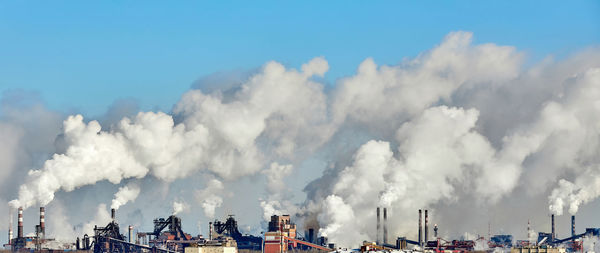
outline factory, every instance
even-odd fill
[[[17,235],[13,235],[13,219],[11,215],[8,233],[9,241],[4,247],[13,251],[40,252],[50,250],[57,252],[74,250],[99,253],[110,252],[216,253],[237,253],[239,249],[247,252],[280,253],[306,251],[317,252],[327,252],[338,251],[334,242],[329,242],[327,237],[317,236],[314,228],[308,228],[302,237],[290,215],[273,215],[268,223],[268,230],[260,236],[244,235],[239,231],[237,221],[233,215],[229,215],[225,221],[215,220],[209,223],[208,237],[200,235],[194,236],[183,231],[182,219],[174,214],[164,218],[154,218],[153,223],[153,230],[146,232],[134,231],[131,225],[125,227],[125,235],[118,222],[116,210],[111,208],[111,221],[103,226],[95,225],[92,236],[87,234],[75,238],[73,243],[61,243],[46,236],[45,215],[45,207],[40,207],[39,224],[35,225],[35,235],[25,236],[23,224],[23,208],[17,210]],[[418,210],[418,230],[414,239],[399,235],[389,235],[390,228],[388,222],[388,208],[376,207],[376,234],[375,241],[363,241],[360,252],[375,251],[398,252],[494,252],[498,251],[516,253],[562,253],[583,251],[583,241],[589,239],[596,240],[600,239],[600,228],[586,228],[584,233],[576,234],[575,225],[575,216],[571,216],[570,237],[557,239],[554,214],[550,216],[550,232],[539,232],[536,241],[522,240],[515,241],[511,234],[488,235],[488,238],[480,237],[475,240],[453,240],[439,237],[437,224],[433,224],[433,235],[430,234],[429,210]],[[530,234],[531,230],[529,224],[526,231]],[[390,242],[390,237],[396,239]]]

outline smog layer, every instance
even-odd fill
[[[526,238],[526,223],[530,219],[534,230],[548,230],[548,214],[557,214],[558,224],[569,224],[564,214],[578,214],[578,223],[592,223],[594,210],[600,209],[600,159],[600,48],[591,48],[560,59],[549,57],[530,64],[526,53],[512,46],[473,42],[473,34],[465,31],[450,32],[436,45],[414,57],[401,59],[397,65],[379,65],[371,59],[364,59],[353,74],[328,85],[323,77],[330,67],[325,57],[315,57],[297,69],[272,61],[253,71],[229,73],[201,79],[168,111],[139,111],[134,101],[122,100],[115,102],[104,115],[98,117],[54,111],[45,107],[42,98],[28,92],[18,91],[3,94],[0,111],[0,216],[8,218],[9,209],[23,207],[33,217],[37,206],[47,206],[48,235],[69,240],[109,221],[109,208],[120,209],[121,223],[150,228],[149,219],[169,212],[198,223],[198,228],[186,228],[201,232],[209,220],[231,214],[239,215],[246,233],[262,232],[270,215],[291,214],[300,229],[312,228],[341,246],[356,246],[364,240],[375,240],[375,206],[386,207],[389,212],[389,234],[416,237],[415,209],[429,209],[433,223],[440,225],[440,234],[454,237],[487,233],[489,223],[492,230]],[[0,230],[6,231],[9,219],[1,219]]]

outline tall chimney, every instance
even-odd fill
[[[571,217],[571,236],[575,236],[576,232],[575,225],[575,217],[573,214]]]
[[[552,238],[551,242],[554,242],[555,238],[555,216],[553,213],[551,216],[551,240]]]
[[[23,209],[24,208],[20,207],[18,209],[18,238],[23,238]]]
[[[129,235],[128,239],[129,243],[130,243],[134,242],[132,241],[133,233],[133,226],[129,225],[128,229],[129,231]]]
[[[419,246],[422,246],[422,211],[420,208],[418,211],[419,215],[419,219],[418,236],[418,240]]]
[[[40,224],[39,222],[40,229],[40,233],[39,237],[42,239],[46,238],[45,237],[45,207],[40,207]]]
[[[387,238],[388,233],[387,226],[387,208],[384,207],[383,210],[383,243],[386,244],[388,243]]]
[[[9,210],[9,221],[8,240],[8,244],[12,245],[12,242],[11,242],[13,235],[13,224],[14,226],[13,217],[13,210],[11,207]]]
[[[114,222],[115,219],[115,215],[116,211],[113,207],[111,210],[111,218]]]
[[[424,242],[427,243],[428,239],[428,211],[426,208],[425,212],[425,216],[424,229]]]
[[[437,224],[434,224],[434,236],[436,239],[437,241],[438,235],[438,229]]]
[[[213,231],[213,227],[212,222],[209,222],[209,240],[212,240]]]
[[[380,221],[380,209],[381,208],[377,207],[376,212],[377,219],[376,230],[376,244],[379,245],[380,245],[380,232],[381,228]]]

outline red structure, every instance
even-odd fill
[[[264,253],[280,253],[287,252],[289,248],[294,248],[298,247],[298,244],[308,246],[310,247],[327,251],[331,249],[304,241],[296,239],[296,225],[290,222],[290,215],[284,215],[280,216],[276,215],[273,215],[269,224],[269,231],[265,233],[264,244]]]

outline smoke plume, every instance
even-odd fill
[[[118,192],[114,194],[114,199],[112,200],[111,209],[119,209],[119,207],[127,203],[128,202],[133,201],[136,199],[140,192],[140,188],[138,184],[132,182],[124,186],[119,188]]]
[[[62,116],[36,103],[16,106],[19,98],[4,100],[0,119],[0,167],[0,181],[22,183],[17,193],[12,190],[2,191],[1,199],[11,199],[12,207],[50,204],[58,195],[98,190],[129,180],[159,182],[162,187],[150,193],[128,185],[120,188],[113,201],[112,207],[155,194],[170,202],[169,194],[195,194],[196,201],[187,207],[212,219],[220,209],[241,210],[257,217],[254,225],[274,214],[290,213],[300,226],[316,228],[331,241],[342,247],[355,246],[364,240],[375,239],[374,206],[388,207],[390,235],[416,237],[415,209],[427,208],[438,217],[440,226],[453,227],[462,226],[451,210],[464,209],[463,202],[511,220],[516,200],[561,215],[566,209],[573,214],[600,197],[600,105],[600,49],[592,48],[558,61],[549,57],[536,64],[524,65],[526,55],[512,46],[473,43],[473,34],[459,31],[450,33],[436,46],[412,58],[405,58],[396,65],[379,65],[369,58],[360,63],[355,74],[340,79],[327,90],[320,80],[330,68],[324,57],[314,58],[297,70],[269,61],[261,68],[225,82],[226,87],[218,89],[218,76],[210,79],[210,88],[190,90],[183,95],[170,112],[132,112],[137,106],[129,104],[124,112],[112,109],[105,119],[86,119],[81,115]],[[293,174],[303,175],[293,182],[310,182],[304,188],[306,200],[298,200],[286,178]],[[225,190],[246,196],[259,195],[250,208],[224,198]],[[201,176],[206,183],[203,189],[171,183]],[[485,228],[490,217],[486,214],[469,219],[469,224]],[[100,206],[96,223],[103,224],[107,208]],[[528,238],[520,224],[506,229]],[[174,213],[180,213],[187,205],[176,201],[173,205]],[[444,232],[457,237],[471,231]],[[181,187],[180,192],[168,193],[173,184]],[[154,204],[143,202],[145,211]],[[18,168],[35,168],[26,173]],[[255,188],[258,181],[267,183]]]
[[[211,219],[215,217],[215,212],[216,208],[220,207],[223,202],[223,198],[219,195],[223,194],[224,187],[222,182],[216,179],[211,179],[207,184],[206,188],[200,191],[196,191],[196,198],[200,203],[206,217]]]

